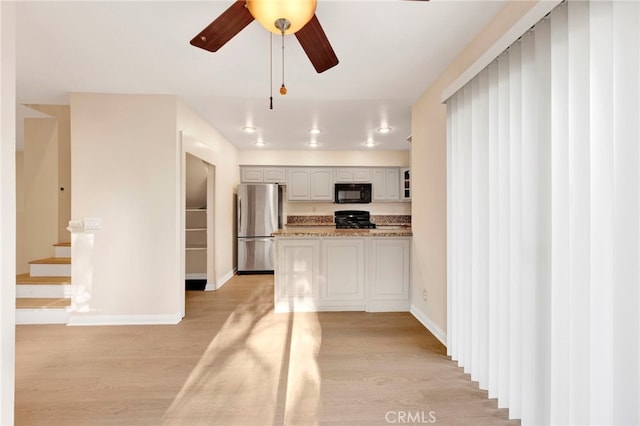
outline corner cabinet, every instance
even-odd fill
[[[333,201],[333,169],[329,168],[289,168],[287,179],[287,198],[291,201]]]

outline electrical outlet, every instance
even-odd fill
[[[423,299],[426,303],[427,299],[427,290],[425,289],[423,289]]]

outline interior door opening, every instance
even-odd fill
[[[185,290],[202,290],[215,288],[214,259],[213,221],[215,181],[215,166],[189,153],[185,153],[185,201],[184,230],[185,252]]]

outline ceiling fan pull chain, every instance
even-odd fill
[[[285,34],[285,30],[281,30],[282,46],[282,84],[280,90],[280,94],[282,95],[286,95],[287,93],[287,88],[285,87],[284,80],[284,74],[285,66],[284,68],[285,58],[285,47],[284,42],[285,44],[284,38]]]
[[[270,55],[269,53],[270,64],[270,110],[273,110],[273,57],[273,46],[272,37],[273,33],[270,32]]]

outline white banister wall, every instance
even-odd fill
[[[640,295],[640,3],[620,1],[570,1],[560,5],[447,101],[448,117],[447,175],[448,211],[448,352],[480,386],[524,424],[640,424],[640,318],[638,311]]]

